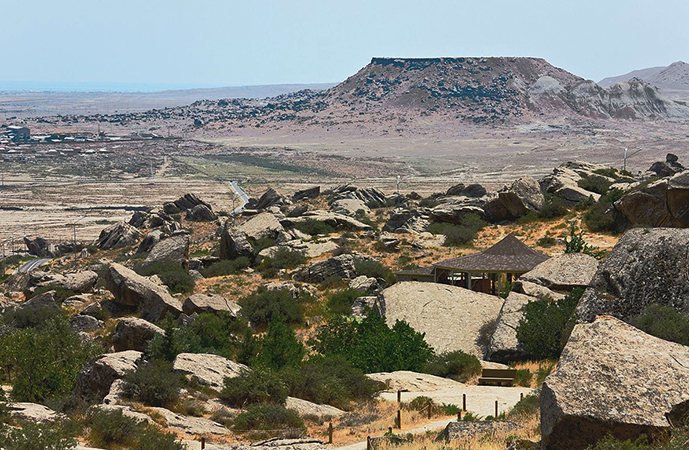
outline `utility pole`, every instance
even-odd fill
[[[624,150],[623,171],[627,171],[627,159],[637,154],[643,150],[644,149],[640,148],[634,152],[630,154],[629,155],[628,148],[626,147],[625,146]]]

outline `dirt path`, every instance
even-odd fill
[[[409,434],[422,434],[431,431],[439,431],[443,429],[451,422],[457,420],[453,418],[447,419],[438,420],[427,423],[427,424],[410,429],[395,430],[396,433]],[[341,450],[359,450],[366,449],[367,445],[367,441],[357,442],[357,443],[340,446],[335,445],[332,447]]]

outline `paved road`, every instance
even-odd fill
[[[49,258],[39,258],[41,259],[36,259],[26,262],[20,266],[17,270],[18,273],[26,273],[30,272],[52,260]]]
[[[232,188],[237,194],[242,202],[241,206],[236,207],[234,211],[231,212],[234,214],[240,212],[244,207],[248,203],[249,199],[248,195],[241,189],[236,181],[230,181],[229,183]]]

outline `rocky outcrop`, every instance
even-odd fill
[[[399,390],[414,392],[429,392],[454,389],[460,389],[463,384],[457,381],[447,378],[426,374],[409,371],[396,371],[394,372],[385,372],[366,374],[367,377],[384,385],[387,392],[395,392]]]
[[[684,166],[678,162],[678,157],[671,153],[666,154],[666,161],[659,161],[652,164],[648,171],[653,173],[659,177],[667,177],[672,176],[676,174],[685,170]]]
[[[299,217],[282,219],[282,222],[285,227],[292,227],[296,224],[305,222],[310,220],[322,222],[338,230],[355,231],[364,231],[371,230],[370,226],[343,214],[319,210],[314,211],[310,211]]]
[[[197,206],[201,205],[207,207],[208,209],[212,209],[210,204],[198,198],[195,194],[188,193],[173,202],[167,202],[163,204],[164,213],[169,215],[172,214],[177,214],[189,210],[191,210]]]
[[[349,289],[357,291],[363,294],[372,293],[377,292],[381,287],[378,280],[372,277],[368,277],[364,275],[361,275],[351,280],[349,284]]]
[[[115,352],[119,352],[129,350],[145,351],[149,341],[157,335],[164,335],[165,331],[161,328],[143,319],[137,318],[124,318],[117,323],[115,330],[112,336],[112,341]]]
[[[40,257],[50,257],[54,256],[55,252],[55,246],[51,244],[45,239],[41,237],[37,237],[32,239],[28,237],[24,237],[23,239],[26,247],[29,254]]]
[[[147,253],[151,251],[160,240],[164,237],[164,233],[160,230],[154,230],[144,236],[137,249],[136,253]]]
[[[481,203],[476,201],[475,199],[461,198],[448,200],[438,205],[431,209],[430,215],[433,220],[437,222],[444,222],[457,224],[461,224],[465,216],[471,214],[479,216],[481,219],[485,219],[485,212]]]
[[[564,291],[569,291],[578,287],[587,287],[596,272],[598,265],[598,260],[588,255],[581,253],[573,253],[571,254],[564,254],[552,257],[536,266],[535,268],[519,277],[518,282],[531,282],[548,288],[553,290]]]
[[[614,207],[618,211],[628,220],[631,225],[638,225],[654,227],[670,226],[672,218],[668,209],[667,202],[668,180],[660,180],[656,182],[637,190],[627,193],[614,203]]]
[[[383,227],[383,232],[400,233],[408,232],[413,233],[419,233],[424,232],[427,227],[430,224],[428,212],[424,210],[410,210],[402,208],[397,208],[392,213],[390,217]]]
[[[125,377],[128,371],[136,370],[137,362],[142,358],[142,353],[138,351],[126,351],[106,354],[97,357],[92,360],[82,369],[77,378],[75,393],[77,396],[90,401],[100,402],[108,393],[113,382],[117,379],[121,379]]]
[[[188,234],[179,234],[162,240],[155,244],[143,263],[143,266],[148,266],[158,262],[172,262],[181,266],[185,265],[186,261],[188,258],[190,238]]]
[[[172,217],[160,209],[153,209],[149,211],[138,211],[133,214],[129,221],[129,225],[139,229],[146,229],[163,228],[166,233],[171,233],[180,228],[179,223]]]
[[[37,271],[31,272],[29,275],[27,290],[31,292],[39,288],[45,287],[60,288],[75,292],[82,293],[92,292],[94,287],[98,280],[98,275],[95,271],[86,270],[78,272],[63,274],[50,274],[45,272]]]
[[[584,450],[606,436],[611,435],[622,440],[635,440],[642,434],[652,436],[671,427],[668,417],[677,406],[689,403],[689,348],[653,337],[612,317],[602,316],[590,324],[580,324],[575,327],[562,354],[556,371],[545,379],[541,394],[541,413],[542,447],[546,450]]]
[[[684,172],[674,176],[669,180],[667,194],[667,206],[674,225],[683,228],[689,227],[689,172]]]
[[[503,206],[507,209],[512,216],[516,218],[521,217],[531,211],[539,211],[542,207],[545,201],[544,197],[539,184],[535,179],[528,177],[523,177],[514,181],[509,188],[498,193],[498,197]]]
[[[187,211],[187,215],[186,216],[187,220],[201,222],[208,222],[217,220],[217,216],[212,210],[209,206],[201,204],[202,205],[198,205]]]
[[[108,269],[106,279],[106,286],[113,294],[116,302],[125,305],[140,307],[144,319],[155,322],[163,318],[169,313],[176,317],[182,313],[182,306],[179,300],[171,296],[165,288],[121,265],[116,263],[111,263]]]
[[[292,200],[296,201],[304,199],[310,199],[317,198],[320,194],[320,186],[314,186],[316,187],[307,188],[302,190],[296,191],[293,195]]]
[[[689,315],[689,255],[686,250],[689,246],[689,230],[664,228],[644,229],[637,229],[628,230],[615,246],[611,254],[602,262],[580,302],[577,310],[580,320],[588,322],[594,320],[597,315],[606,314],[628,321],[641,313],[646,306],[655,303],[670,307]]]
[[[181,431],[184,433],[192,435],[226,435],[231,434],[231,431],[219,424],[211,420],[200,417],[193,417],[180,415],[164,408],[156,407],[152,407],[151,410],[161,416],[169,428],[173,428]]]
[[[592,175],[596,170],[605,169],[605,167],[583,162],[567,162],[554,169],[552,174],[545,177],[539,181],[541,188],[544,192],[549,193],[561,198],[571,205],[593,198],[596,202],[601,195],[581,188],[578,184],[585,177]]]
[[[320,283],[331,277],[335,277],[347,279],[352,278],[357,274],[354,267],[355,259],[352,255],[345,254],[330,258],[326,260],[317,262],[295,274],[294,279],[298,281],[313,283]]]
[[[476,343],[481,326],[486,322],[497,318],[503,303],[501,298],[486,294],[471,291],[463,288],[441,284],[409,281],[411,282],[399,282],[381,292],[381,304],[388,325],[393,326],[397,320],[406,320],[416,331],[425,333],[425,339],[438,353],[459,350],[481,357],[483,352]]]
[[[278,219],[272,213],[264,212],[253,217],[239,227],[238,231],[243,233],[250,238],[257,240],[264,238],[270,238],[275,239],[278,235],[279,232],[283,231],[283,227]]]
[[[70,317],[70,326],[73,331],[77,333],[82,332],[88,332],[95,331],[102,328],[105,326],[104,322],[94,317],[87,315],[79,315],[81,314]]]
[[[358,199],[353,199],[347,198],[345,199],[339,199],[332,201],[330,205],[332,210],[339,213],[354,217],[359,215],[361,213],[366,214],[370,213],[370,209],[362,200]]]
[[[61,421],[67,418],[63,415],[43,405],[33,403],[19,402],[17,403],[10,403],[8,406],[9,413],[12,418],[16,420],[33,422],[36,423],[43,423]]]
[[[366,204],[374,204],[382,206],[386,204],[387,198],[383,192],[375,188],[360,188],[350,184],[346,184],[333,189],[333,191],[335,200],[340,199],[356,199],[360,200]]]
[[[196,294],[192,295],[185,300],[183,304],[183,312],[188,315],[204,313],[215,313],[224,312],[236,317],[241,308],[237,303],[227,299],[219,294]]]
[[[38,314],[38,312],[45,309],[59,312],[60,308],[57,304],[56,297],[56,291],[49,291],[32,298],[20,305],[16,307],[16,310],[19,315],[33,315]]]
[[[263,193],[256,203],[250,202],[249,208],[259,210],[263,210],[273,206],[277,206],[281,205],[284,199],[275,189],[269,188]]]
[[[329,420],[342,415],[346,412],[335,407],[328,405],[323,405],[292,397],[288,397],[285,404],[286,408],[296,411],[301,416],[309,415],[317,417],[321,420]]]
[[[253,259],[254,253],[253,248],[247,239],[244,233],[236,230],[232,230],[227,222],[221,231],[220,250],[220,258],[224,260],[232,260],[241,257]]]
[[[124,222],[120,222],[110,226],[101,231],[99,238],[95,241],[95,245],[101,250],[105,250],[124,247],[133,245],[137,243],[140,237],[140,232],[132,226]]]
[[[522,310],[523,306],[537,299],[530,296],[514,292],[510,292],[508,296],[505,300],[496,320],[496,325],[489,344],[487,353],[485,356],[487,360],[505,363],[518,360],[524,358],[526,355],[518,341],[517,336],[516,329],[523,315]]]
[[[218,355],[208,354],[183,353],[176,356],[173,366],[173,371],[184,373],[187,377],[201,385],[217,391],[222,390],[225,378],[233,378],[238,376],[244,371],[248,370],[248,367],[242,364],[231,361]]]
[[[491,421],[472,421],[450,422],[442,432],[437,436],[436,441],[444,441],[449,442],[461,440],[470,440],[479,437],[485,437],[498,434],[504,434],[513,433],[521,429],[519,425],[513,422],[507,421],[500,421],[495,420]]]

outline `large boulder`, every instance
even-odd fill
[[[182,313],[182,306],[179,300],[171,296],[165,287],[161,286],[129,269],[117,263],[111,263],[106,276],[106,286],[113,294],[116,302],[125,305],[140,307],[144,319],[154,322],[164,318],[166,314],[170,313],[175,317]]]
[[[217,391],[222,390],[225,378],[232,378],[237,377],[244,371],[248,370],[248,367],[242,364],[234,362],[218,355],[207,354],[183,353],[176,356],[173,366],[173,371],[184,373],[190,379],[194,380],[201,385]]]
[[[659,161],[652,164],[648,171],[655,173],[656,176],[661,177],[669,177],[674,175],[685,170],[682,164],[678,163],[678,157],[671,153],[667,153],[665,161]]]
[[[264,238],[270,238],[274,239],[278,236],[279,232],[283,231],[283,227],[278,219],[272,214],[267,212],[263,212],[253,217],[239,227],[238,231],[243,233],[250,238],[257,240]]]
[[[333,189],[334,199],[343,199],[345,198],[358,199],[367,204],[376,204],[381,206],[386,205],[387,198],[383,192],[376,188],[360,188],[350,184],[346,184]]]
[[[397,283],[381,292],[381,305],[388,325],[393,326],[397,320],[406,320],[416,331],[425,333],[426,341],[439,353],[457,350],[461,350],[481,358],[483,351],[476,342],[481,328],[487,321],[496,320],[504,301],[496,296],[471,291],[463,288],[435,283],[409,281]]]
[[[304,199],[310,199],[317,198],[320,194],[320,186],[314,186],[316,187],[307,188],[302,190],[296,191],[293,195],[292,200],[296,201]]]
[[[187,211],[187,220],[193,221],[204,222],[208,222],[217,220],[217,216],[210,207],[206,205],[200,204]]]
[[[689,170],[676,175],[671,178],[668,183],[667,198],[667,206],[675,226],[684,227],[689,227]]]
[[[180,234],[161,240],[155,244],[143,263],[144,267],[155,263],[164,261],[168,262],[170,261],[183,266],[188,258],[190,239],[188,234]]]
[[[336,212],[351,216],[357,216],[361,211],[365,214],[369,213],[370,209],[362,200],[358,199],[348,199],[338,199],[333,201],[330,205],[332,210]]]
[[[317,417],[321,420],[329,420],[342,415],[346,412],[335,407],[328,405],[317,404],[306,400],[292,397],[288,397],[285,404],[286,408],[296,411],[301,416],[306,416]]]
[[[125,351],[106,354],[97,357],[92,360],[82,369],[77,378],[75,393],[78,397],[91,401],[101,402],[108,393],[112,384],[115,380],[124,378],[129,371],[136,370],[137,364],[142,357],[142,353],[138,351]]]
[[[284,200],[282,196],[273,188],[269,188],[264,192],[258,200],[255,205],[251,205],[252,209],[262,210],[266,209],[272,206],[278,206],[282,204]]]
[[[673,413],[689,405],[689,347],[658,339],[609,316],[602,316],[590,324],[580,324],[575,327],[562,354],[556,371],[545,379],[541,394],[541,417],[542,447],[546,450],[584,450],[606,436],[611,435],[622,440],[634,440],[643,434],[653,436],[670,428]]]
[[[37,423],[55,422],[65,420],[65,416],[43,405],[33,403],[19,402],[17,403],[10,403],[8,406],[10,416],[15,419]]]
[[[573,253],[571,254],[565,254],[552,257],[536,266],[535,268],[519,277],[519,281],[523,281],[535,283],[553,290],[561,290],[568,291],[578,287],[587,287],[597,270],[598,266],[598,260],[588,255],[580,253]]]
[[[144,236],[137,249],[136,253],[147,253],[151,251],[155,246],[164,237],[164,233],[160,230],[154,230]]]
[[[57,304],[56,291],[49,291],[32,298],[15,308],[17,314],[21,316],[26,315],[35,315],[42,310],[53,310],[56,312],[60,311],[60,307]]]
[[[28,284],[29,289],[34,290],[37,288],[45,287],[60,288],[80,293],[92,292],[94,287],[98,280],[98,273],[89,270],[64,274],[51,274],[39,271],[30,273]]]
[[[188,193],[178,199],[172,202],[167,202],[163,205],[164,213],[167,214],[175,214],[180,213],[184,211],[193,209],[197,206],[202,205],[210,209],[212,208],[208,203],[198,198],[195,194]]]
[[[576,309],[581,321],[593,321],[597,315],[606,314],[628,321],[641,313],[646,306],[655,303],[672,307],[681,312],[689,314],[689,255],[686,250],[689,246],[689,230],[664,228],[646,229],[636,228],[626,232],[614,247],[612,252],[599,267]]]
[[[517,337],[516,329],[523,315],[522,308],[528,303],[536,300],[536,298],[515,292],[510,292],[503,305],[497,318],[495,328],[491,338],[486,357],[487,360],[505,363],[521,359],[526,356],[519,343]]]
[[[157,335],[164,335],[165,331],[161,328],[143,319],[131,317],[125,318],[119,321],[112,336],[113,349],[117,352],[129,350],[145,351],[149,341]]]
[[[482,205],[473,200],[462,198],[459,199],[449,200],[436,206],[429,212],[434,221],[461,224],[465,216],[470,215],[468,214],[476,215],[483,219],[486,218],[485,211]]]
[[[320,283],[331,277],[335,277],[348,279],[354,277],[356,273],[355,266],[355,258],[349,254],[344,254],[329,258],[329,259],[317,262],[302,270],[294,275],[294,279],[298,281],[314,283]]]
[[[310,211],[299,217],[291,218],[287,218],[282,220],[283,225],[290,228],[296,224],[312,220],[315,221],[322,222],[338,230],[355,231],[366,231],[371,230],[370,226],[346,215],[327,211],[318,210],[314,211]]]
[[[223,426],[209,419],[198,417],[184,416],[176,413],[164,408],[158,407],[152,407],[150,410],[162,417],[168,427],[180,430],[184,433],[192,435],[228,435],[232,432]]]
[[[253,258],[253,248],[247,239],[245,233],[229,228],[229,224],[226,223],[221,232],[220,249],[220,258],[226,260],[232,260],[241,257]]]
[[[188,315],[191,315],[195,313],[211,313],[226,312],[236,317],[241,308],[236,302],[229,300],[222,296],[217,294],[194,294],[187,298],[183,304],[183,312]]]
[[[470,440],[489,435],[514,433],[522,428],[514,422],[506,421],[491,420],[487,421],[481,420],[479,421],[465,421],[457,422],[453,421],[449,423],[441,433],[437,436],[436,441],[442,441],[451,442],[461,440]]]
[[[23,239],[26,246],[29,254],[40,257],[50,257],[54,256],[55,247],[45,239],[41,237],[37,237],[32,239],[28,237],[24,237]]]
[[[134,227],[124,222],[120,222],[110,226],[101,231],[99,238],[95,241],[95,245],[100,249],[105,250],[119,248],[133,245],[137,243],[140,237],[140,232]]]
[[[424,210],[410,210],[399,208],[394,210],[390,217],[383,227],[383,232],[402,233],[408,232],[415,233],[419,233],[424,232],[427,227],[430,223],[428,213]]]
[[[660,227],[669,225],[671,221],[671,216],[667,206],[667,188],[668,184],[667,180],[661,180],[643,189],[627,193],[614,203],[614,208],[624,215],[631,225],[637,225],[653,227]]]
[[[539,211],[543,206],[545,199],[538,182],[534,179],[530,177],[523,177],[514,181],[509,188],[498,193],[499,199],[502,204],[510,213],[513,217],[520,217],[531,211]]]

